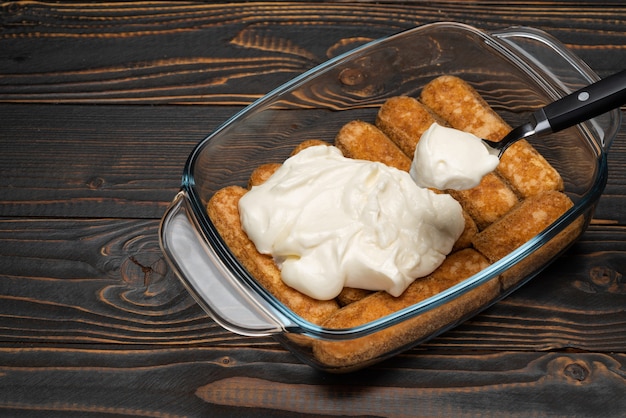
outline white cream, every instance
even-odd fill
[[[435,188],[441,190],[451,189],[458,190],[465,190],[477,186],[485,175],[493,171],[499,163],[497,153],[491,150],[475,135],[451,128],[446,127],[433,123],[421,137],[417,145],[410,171],[410,175],[419,186]]]
[[[386,291],[397,297],[417,278],[427,275],[440,265],[464,229],[464,221],[460,205],[448,195],[436,194],[415,184],[407,173],[380,163],[345,158],[337,147],[321,145],[308,148],[290,158],[263,184],[252,188],[240,201],[239,208],[243,228],[261,253],[272,255],[280,269],[283,281],[288,285],[316,299],[327,300],[336,297],[344,287]]]

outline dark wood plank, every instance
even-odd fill
[[[184,164],[193,147],[217,126],[237,111],[237,107],[178,107],[42,105],[27,106],[0,105],[0,114],[12,123],[0,123],[0,216],[43,216],[160,218],[180,187]]]
[[[218,346],[268,344],[268,339],[249,339],[232,334],[215,325],[195,303],[168,267],[158,246],[158,220],[32,219],[0,220],[0,344],[24,342],[66,344],[74,342],[130,345],[182,346],[212,344]],[[550,267],[523,288],[468,322],[434,340],[425,346],[453,349],[516,350],[549,350],[573,348],[594,351],[622,351],[626,349],[626,287],[623,283],[623,261],[626,257],[626,227],[593,226],[576,245]]]
[[[422,352],[399,356],[380,365],[349,375],[321,375],[304,364],[295,363],[283,352],[274,350],[228,349],[208,347],[161,350],[113,350],[105,348],[76,347],[63,349],[39,348],[14,350],[10,348],[0,348],[0,410],[4,415],[37,416],[205,416],[238,417],[261,413],[265,417],[285,417],[299,413],[308,416],[509,416],[513,417],[544,416],[588,417],[592,416],[621,417],[626,404],[623,393],[626,358],[623,354],[497,352],[462,353]]]
[[[545,30],[557,37],[602,75],[621,67],[626,54],[621,41],[626,9],[618,5],[597,6],[592,3],[548,2],[522,7],[514,2],[443,2],[404,4],[367,3],[359,7],[342,3],[305,2],[204,4],[200,3],[51,3],[5,2],[0,19],[0,101],[19,103],[214,103],[243,105],[317,64],[365,42],[425,23],[443,20],[463,22],[486,30],[496,30],[521,23]]]
[[[0,221],[2,240],[0,260],[0,294],[3,323],[0,339],[4,342],[32,341],[81,342],[103,342],[125,344],[192,344],[226,335],[226,340],[238,338],[216,327],[199,308],[180,283],[170,272],[159,249],[157,236],[158,222],[127,220],[92,220]]]

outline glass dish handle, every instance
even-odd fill
[[[255,336],[263,336],[283,332],[289,324],[288,320],[275,312],[261,300],[253,296],[251,290],[246,288],[244,284],[236,280],[215,252],[208,246],[200,235],[194,221],[185,192],[181,191],[171,204],[160,226],[160,242],[162,250],[175,272],[202,308],[221,326],[240,335]]]
[[[556,38],[541,30],[527,27],[515,26],[491,34],[491,36],[499,42],[504,54],[514,61],[523,63],[522,67],[528,67],[542,76],[546,90],[553,93],[553,101],[582,88],[601,79],[586,63],[576,56]],[[612,140],[616,135],[619,128],[622,116],[619,108],[618,108],[585,122],[589,129],[596,131],[597,137],[602,139],[601,147],[606,152],[609,148]]]

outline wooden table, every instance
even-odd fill
[[[336,3],[280,2],[209,4],[188,2],[86,3],[56,2],[5,2],[0,8],[0,416],[248,416],[285,417],[300,411],[315,416],[623,416],[626,412],[626,129],[622,128],[610,151],[610,177],[592,224],[579,243],[528,285],[465,324],[424,345],[374,367],[349,375],[326,375],[301,363],[272,339],[241,337],[221,329],[200,309],[169,270],[159,249],[157,235],[160,218],[178,189],[183,165],[194,145],[235,112],[273,88],[330,57],[368,41],[431,21],[455,20],[489,30],[522,24],[545,30],[564,42],[602,77],[626,67],[626,7],[563,1],[525,5],[514,0],[507,2],[386,2]]]

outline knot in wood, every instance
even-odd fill
[[[571,363],[566,366],[564,370],[565,376],[576,381],[581,382],[585,380],[589,375],[589,370],[584,366],[577,363]]]
[[[98,189],[104,186],[105,185],[105,181],[103,178],[99,177],[94,177],[90,179],[89,179],[87,183],[88,188],[94,190]]]
[[[168,270],[165,262],[162,258],[158,257],[155,260],[145,256],[141,257],[146,259],[143,263],[139,261],[136,255],[131,255],[128,259],[129,263],[123,263],[121,272],[123,280],[133,286],[145,289],[147,293],[152,285],[162,280]]]
[[[342,70],[339,76],[340,82],[345,85],[350,86],[356,86],[363,83],[367,77],[362,70],[358,69],[351,68],[347,68]]]
[[[597,291],[620,294],[626,293],[626,283],[623,282],[624,277],[621,273],[608,267],[595,267],[590,270],[590,279]]]
[[[17,2],[8,2],[0,8],[0,11],[4,12],[0,14],[7,16],[7,21],[9,16],[12,18],[12,21],[16,21],[15,19],[21,16],[27,10],[27,6],[21,4]],[[22,23],[26,23],[23,20]]]

